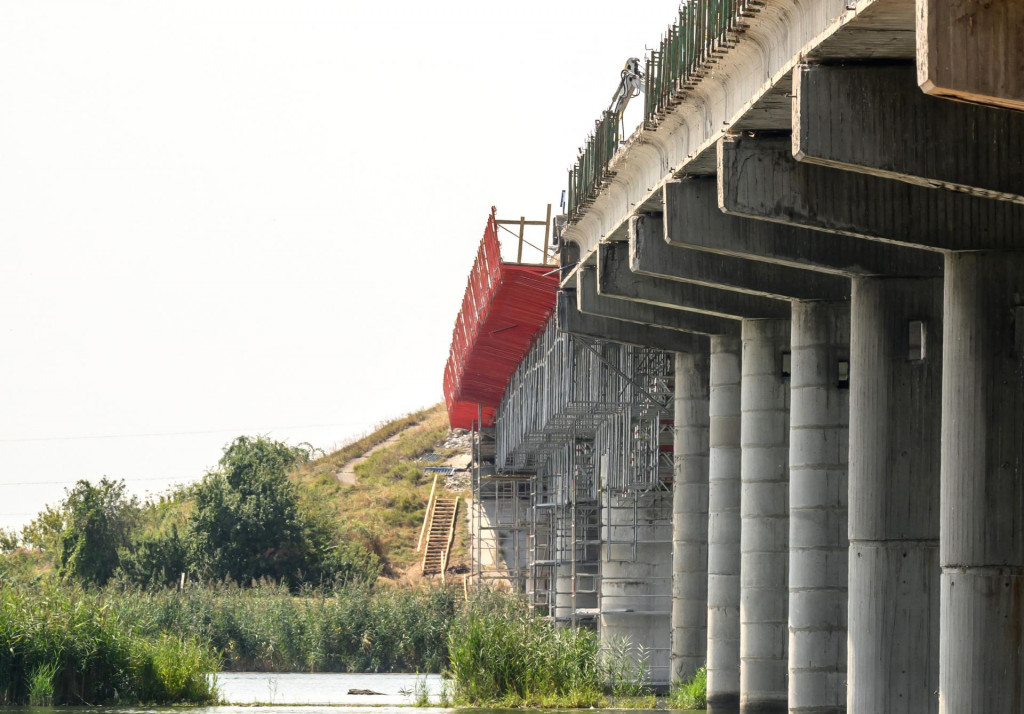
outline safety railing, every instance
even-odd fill
[[[756,0],[691,0],[680,6],[677,23],[669,26],[658,47],[648,55],[645,67],[644,89],[645,95],[644,128],[654,128],[664,113],[676,103],[680,94],[705,76],[708,69],[724,51],[733,46],[734,39],[729,36],[744,29],[743,20],[764,6],[764,2]]]
[[[613,112],[605,110],[600,120],[596,121],[594,133],[590,135],[576,163],[569,171],[569,183],[567,195],[568,220],[572,222],[579,217],[582,208],[590,204],[613,174],[609,171],[608,166],[618,147],[620,117]]]
[[[683,93],[702,79],[709,69],[726,50],[734,46],[736,35],[745,29],[744,20],[759,11],[765,4],[765,0],[684,0],[679,9],[677,21],[668,27],[657,48],[650,51],[645,62],[644,85],[644,129],[654,129],[669,110],[681,101]],[[567,199],[568,222],[572,223],[578,220],[604,187],[615,175],[608,167],[618,147],[620,118],[612,112],[605,110],[570,172]]]

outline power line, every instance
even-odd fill
[[[69,485],[84,479],[76,478],[75,479],[56,481],[39,481],[17,482],[6,483],[0,482],[0,487],[9,486],[57,485]],[[177,481],[197,478],[194,476],[185,477],[177,476],[165,476],[163,477],[143,477],[139,478],[125,477],[122,479],[129,485],[136,482],[163,481]]]
[[[197,431],[162,432],[123,434],[82,435],[47,437],[0,438],[0,443],[18,443],[35,442],[112,439],[125,438],[143,438],[175,436],[204,435],[222,433],[231,433],[254,432],[260,433],[284,430],[341,427],[364,424],[362,422],[348,422],[344,423],[288,426],[280,426],[254,430],[233,428]]]

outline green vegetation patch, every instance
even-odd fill
[[[111,593],[111,606],[128,610],[126,617],[142,622],[150,632],[178,632],[208,643],[220,654],[223,669],[236,671],[317,672],[439,672],[446,665],[448,632],[456,607],[456,591],[451,588],[395,588],[354,585],[333,590],[309,589],[296,596],[283,586],[264,582],[245,588],[230,584],[177,591],[135,592],[117,598]]]
[[[208,674],[217,670],[217,659],[212,649],[194,638],[168,635],[148,636],[143,627],[116,608],[109,607],[102,596],[66,586],[46,585],[38,587],[10,586],[0,589],[0,704],[70,704],[211,702],[216,696]]]
[[[691,679],[674,687],[669,696],[669,707],[675,709],[706,709],[707,705],[707,672],[706,667],[700,667]]]
[[[301,505],[308,513],[318,513],[323,520],[340,522],[348,539],[375,553],[382,560],[385,575],[396,575],[416,562],[421,555],[415,551],[433,479],[423,473],[423,465],[416,460],[427,453],[438,450],[448,434],[448,419],[444,406],[440,404],[388,424],[360,442],[298,467],[290,476],[298,487]],[[355,467],[357,483],[341,485],[336,474],[346,464],[398,434],[398,440],[375,451]]]
[[[460,615],[449,639],[449,674],[452,679],[452,696],[455,703],[474,706],[525,707],[579,707],[602,706],[604,698],[598,639],[593,631],[575,628],[556,628],[534,616],[518,597],[486,592],[472,600]]]

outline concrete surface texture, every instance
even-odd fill
[[[709,425],[709,359],[706,353],[693,354],[677,353],[675,359],[675,409],[674,442],[672,589],[672,681],[687,682],[707,660],[708,581]]]
[[[627,636],[666,655],[674,680],[684,679],[706,661],[711,711],[878,714],[1024,712],[1024,243],[1024,114],[1023,13],[1015,3],[950,3],[934,0],[780,0],[749,6],[740,29],[716,47],[707,69],[678,89],[665,110],[617,148],[598,189],[562,233],[563,281],[557,311],[559,329],[594,343],[633,344],[675,353],[674,469],[651,491],[671,500],[671,549],[624,509],[606,508],[600,608],[602,637]],[[657,583],[671,583],[671,616],[640,607]],[[623,372],[635,384],[653,384],[639,362]],[[636,403],[627,410],[635,428],[650,405]],[[605,503],[656,496],[608,492]],[[631,596],[630,613],[602,605]],[[629,470],[641,461],[637,454],[614,467]],[[591,378],[581,365],[571,378],[580,384]]]

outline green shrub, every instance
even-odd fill
[[[110,579],[119,564],[119,549],[129,544],[131,532],[138,520],[140,508],[137,498],[126,496],[126,486],[123,480],[117,482],[103,477],[96,486],[86,480],[79,480],[73,488],[69,489],[60,509],[63,519],[56,545],[58,570],[62,577],[82,582],[103,585]]]
[[[306,539],[294,486],[286,477],[289,469],[310,459],[308,450],[260,437],[239,437],[226,447],[217,471],[208,474],[195,488],[195,510],[189,522],[186,543],[189,562],[193,570],[205,578],[217,580],[228,578],[244,583],[265,577],[296,582],[300,572],[309,568],[310,542]]]
[[[172,525],[167,533],[146,534],[129,548],[122,548],[120,552],[120,577],[136,583],[151,587],[160,587],[177,584],[182,573],[188,572],[185,543],[179,535],[176,525]]]

